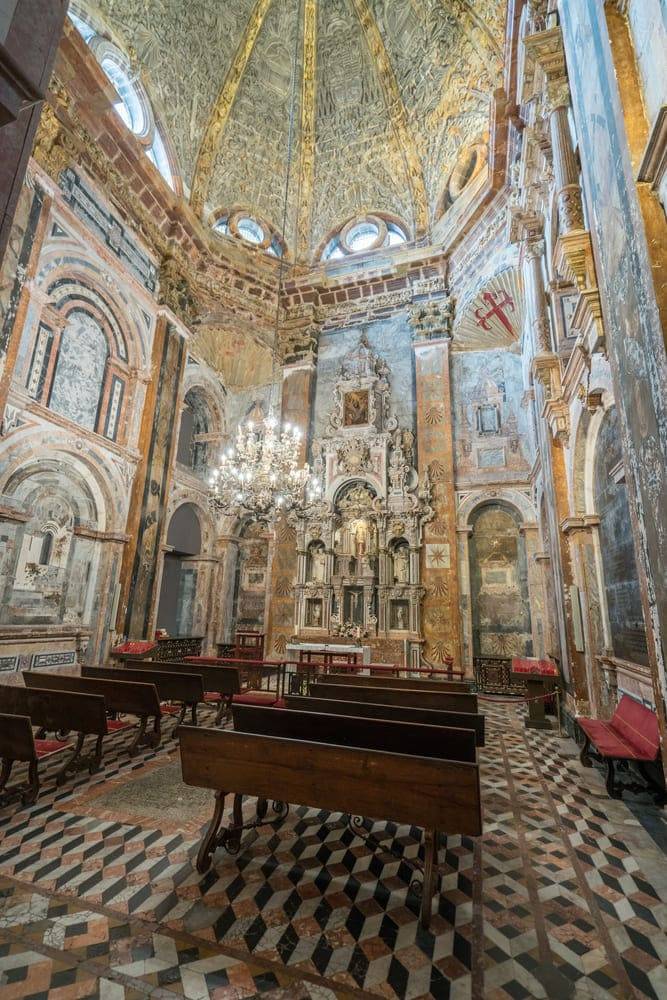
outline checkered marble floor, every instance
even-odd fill
[[[420,853],[419,829],[367,821],[366,837],[357,836],[341,816],[293,805],[285,821],[247,833],[237,857],[218,851],[212,871],[200,877],[192,864],[200,830],[208,817],[209,803],[178,782],[178,753],[169,730],[161,748],[129,760],[123,733],[108,742],[103,773],[56,788],[46,772],[39,802],[25,810],[16,805],[0,811],[0,1000],[150,997],[224,1000],[243,997],[328,998],[334,997],[473,998],[663,997],[667,995],[667,867],[663,851],[667,830],[664,814],[639,795],[622,802],[608,799],[600,772],[581,768],[572,740],[524,729],[520,706],[486,700],[487,746],[480,754],[485,834],[477,840],[451,836],[440,846],[441,891],[431,930],[420,929],[410,861]]]

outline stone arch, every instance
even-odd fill
[[[471,590],[472,626],[472,651],[474,657],[491,657],[530,656],[533,652],[532,622],[525,537],[521,529],[524,522],[522,512],[513,504],[502,498],[488,498],[472,507],[466,523],[470,531],[469,550],[469,567]]]

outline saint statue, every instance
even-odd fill
[[[321,583],[325,581],[326,555],[323,549],[318,548],[313,551],[311,555],[311,577],[312,581]]]
[[[409,552],[406,546],[403,545],[396,549],[393,559],[394,581],[400,583],[409,583]]]
[[[358,521],[355,528],[355,556],[359,558],[365,555],[367,550],[367,533],[365,521]]]

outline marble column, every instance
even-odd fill
[[[171,483],[174,455],[177,442],[173,418],[178,411],[186,353],[184,336],[166,314],[160,314],[154,336],[151,379],[146,396],[139,440],[139,450],[142,456],[133,485],[127,528],[129,541],[125,551],[121,575],[122,592],[117,621],[117,630],[132,640],[148,637],[153,633],[158,590],[161,550],[165,535],[167,504]]]
[[[271,564],[271,595],[267,625],[266,656],[284,656],[286,646],[295,630],[295,607],[294,586],[297,576],[297,546],[296,531],[284,516],[276,522],[273,557]],[[283,369],[281,409],[281,421],[301,428],[302,436],[298,460],[301,465],[307,460],[308,436],[315,368],[311,360],[286,365]]]
[[[447,334],[434,339],[423,339],[416,333],[413,345],[415,360],[417,416],[418,470],[421,484],[428,476],[431,481],[433,517],[423,528],[421,581],[425,588],[422,610],[422,633],[424,640],[424,654],[431,661],[439,664],[453,656],[455,668],[461,667],[461,628],[457,563],[453,442],[450,373],[450,338]]]
[[[604,715],[615,707],[602,683],[603,677],[598,658],[605,653],[604,633],[598,575],[595,553],[595,537],[600,519],[596,516],[589,515],[579,518],[571,518],[564,522],[563,531],[568,540],[572,555],[574,582],[579,591],[584,639],[584,652],[592,714]]]
[[[560,229],[560,234],[564,235],[584,229],[583,207],[581,191],[579,184],[578,167],[572,143],[568,114],[569,100],[569,89],[566,85],[561,87],[553,102],[549,117],[550,130]]]

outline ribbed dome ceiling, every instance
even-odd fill
[[[286,172],[291,70],[298,37],[297,94],[288,223],[285,235],[290,253],[308,261],[332,231],[360,213],[373,211],[400,218],[412,238],[427,233],[441,210],[443,192],[464,151],[487,139],[491,95],[500,82],[505,0],[193,0],[103,0],[86,5],[136,64],[176,154],[186,194],[205,221],[217,212],[243,207],[281,231]]]

